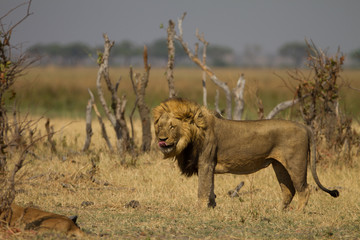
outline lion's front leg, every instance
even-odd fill
[[[200,207],[214,207],[216,206],[214,190],[214,172],[212,167],[210,166],[202,166],[204,167],[199,167],[198,174],[198,203]]]
[[[198,166],[198,203],[200,207],[212,207],[214,208],[216,206],[214,188],[214,176],[215,162],[214,157],[215,153],[214,153],[212,148],[210,146],[210,149],[206,149],[203,154],[200,155]]]

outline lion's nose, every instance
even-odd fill
[[[159,138],[159,141],[164,141],[164,142],[169,138]]]

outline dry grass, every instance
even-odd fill
[[[79,153],[85,139],[85,120],[53,119],[51,123],[59,131],[55,137],[59,154],[51,154],[49,147],[41,142],[34,148],[40,159],[30,159],[18,175],[17,195],[16,202],[24,206],[31,202],[45,210],[67,215],[79,215],[78,222],[81,228],[91,234],[88,238],[115,239],[252,239],[343,239],[357,239],[360,235],[360,185],[358,178],[360,171],[359,166],[349,168],[338,166],[330,168],[318,167],[318,173],[322,183],[326,186],[339,188],[340,197],[335,199],[320,191],[313,192],[304,214],[293,210],[284,212],[279,210],[280,200],[280,189],[271,167],[254,174],[246,176],[224,175],[217,175],[215,181],[215,191],[217,195],[217,205],[216,209],[200,210],[196,208],[197,192],[197,177],[187,178],[181,175],[175,163],[169,160],[163,160],[160,153],[155,150],[148,154],[139,156],[134,165],[127,156],[126,160],[127,164],[121,164],[121,156],[109,153],[101,136],[97,121],[93,123],[94,133],[90,154]],[[15,239],[57,239],[60,235],[50,234],[35,235],[34,233],[23,232],[9,237]],[[99,156],[99,170],[96,176],[100,184],[91,182],[89,172],[91,168],[90,158]],[[232,189],[241,181],[245,181],[240,197],[232,199],[227,195],[228,190]],[[138,200],[141,206],[135,209],[123,207],[132,200]],[[140,124],[136,122],[137,136],[140,136]],[[81,206],[84,201],[93,202],[91,206]],[[309,183],[315,185],[309,172]],[[296,207],[296,197],[291,206]]]

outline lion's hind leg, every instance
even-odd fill
[[[302,210],[304,209],[308,202],[310,195],[310,188],[308,184],[307,183],[307,165],[298,165],[300,164],[292,166],[292,169],[296,169],[296,171],[293,171],[289,170],[293,185],[297,193],[298,197],[298,205],[297,210],[301,211]],[[294,156],[293,160],[295,160],[292,162],[298,163],[302,161],[303,160],[300,160],[305,158],[300,158],[297,160]],[[296,156],[298,157],[302,156],[300,155],[301,156]]]
[[[288,207],[292,200],[295,194],[295,189],[293,183],[289,174],[285,167],[279,162],[275,160],[272,163],[273,168],[275,172],[278,182],[279,182],[282,193],[283,202],[282,203],[282,208],[285,209]]]
[[[297,210],[300,210],[298,211],[304,210],[304,209],[308,202],[310,195],[310,187],[307,183],[306,178],[306,173],[302,175],[301,174],[299,178],[293,177],[293,183],[295,187],[296,191],[298,195],[298,206]]]
[[[310,190],[308,185],[306,185],[303,189],[302,191],[298,191],[298,200],[299,198],[298,209],[296,209],[300,211],[304,210],[304,209],[308,202],[310,194]]]

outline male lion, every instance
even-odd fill
[[[340,193],[336,190],[329,190],[320,183],[316,171],[315,145],[312,133],[308,127],[291,121],[279,120],[237,121],[223,119],[204,107],[190,101],[179,98],[173,98],[163,102],[153,110],[155,133],[158,141],[158,145],[165,158],[175,158],[182,173],[188,176],[198,173],[198,194],[199,204],[215,208],[214,179],[214,174],[230,173],[237,174],[250,174],[268,166],[272,165],[281,188],[283,200],[282,205],[284,209],[288,207],[297,191],[299,200],[298,209],[303,209],[307,204],[310,192],[307,182],[307,162],[310,157],[311,172],[319,188],[337,198]]]
[[[3,221],[11,227],[20,227],[26,230],[33,230],[41,232],[46,231],[53,230],[57,231],[62,232],[70,236],[82,237],[87,235],[76,225],[76,216],[73,220],[65,216],[44,211],[35,208],[29,207],[25,207],[25,208],[13,203],[9,213],[4,220],[4,216],[0,216]]]

